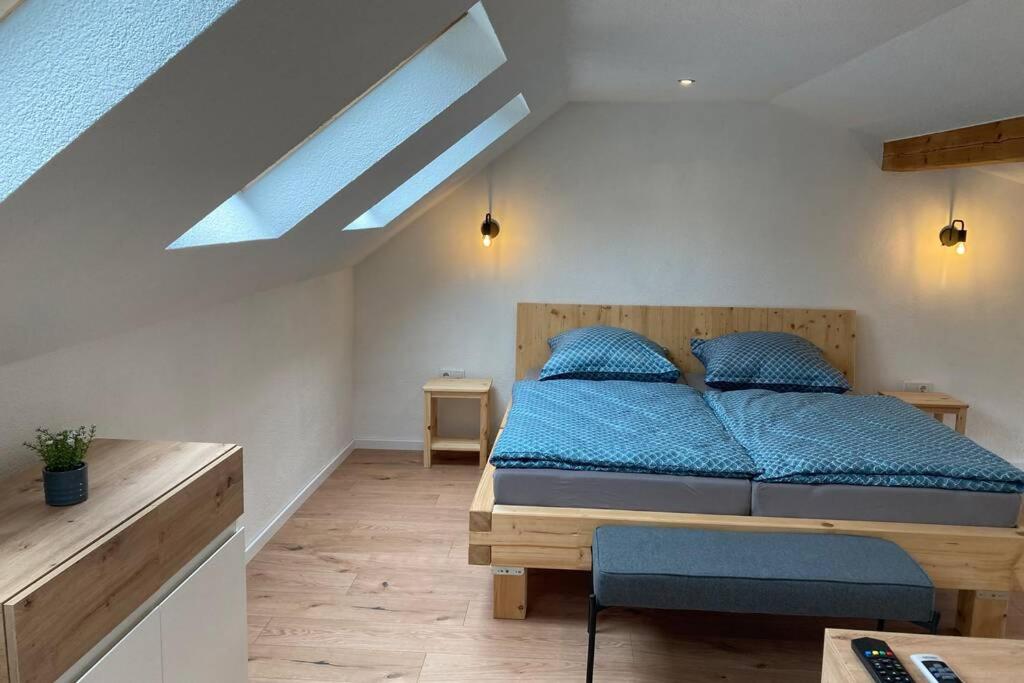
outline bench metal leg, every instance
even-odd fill
[[[911,622],[928,630],[930,634],[934,635],[938,634],[941,617],[941,613],[938,611],[933,611],[931,619],[926,622],[921,622],[919,621]]]
[[[596,636],[597,614],[603,608],[598,602],[594,594],[590,594],[588,608],[588,636],[587,683],[592,683],[593,679],[593,674],[596,644]]]

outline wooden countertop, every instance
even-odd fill
[[[41,683],[54,680],[89,651],[242,514],[243,463],[241,447],[223,444],[95,439],[88,452],[90,489],[88,501],[70,507],[48,507],[43,500],[41,468],[38,464],[0,482],[0,629],[0,683]]]
[[[870,683],[872,679],[853,653],[850,641],[860,637],[876,638],[887,642],[915,681],[921,682],[925,680],[911,660],[911,654],[933,654],[939,656],[965,680],[971,683],[1004,683],[1021,679],[1021,672],[1024,660],[1024,641],[1000,639],[941,636],[887,632],[859,631],[826,628],[822,683]]]
[[[89,500],[77,505],[66,507],[49,507],[43,501],[41,465],[24,470],[0,482],[0,588],[0,602],[5,602],[32,582],[38,580],[184,481],[210,465],[236,447],[228,444],[98,439],[93,440],[86,460],[89,465]]]

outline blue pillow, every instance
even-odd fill
[[[704,364],[706,370],[705,381],[708,386],[719,389],[764,389],[776,391],[817,392],[843,393],[851,388],[844,375],[825,360],[819,348],[812,343],[793,334],[778,332],[743,332],[724,335],[708,340],[693,338],[690,343],[692,354]]]
[[[677,382],[680,372],[667,357],[664,349],[643,336],[625,329],[603,326],[593,326],[570,330],[549,339],[548,343],[552,351],[552,355],[541,371],[539,380],[565,379],[646,381],[653,382]]]

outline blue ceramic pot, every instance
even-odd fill
[[[43,479],[45,502],[51,506],[69,506],[84,502],[88,497],[88,471],[86,463],[82,463],[79,467],[72,470],[53,472],[43,468]]]

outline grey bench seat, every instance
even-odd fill
[[[600,605],[734,612],[929,621],[934,607],[934,587],[929,577],[901,547],[883,539],[844,535],[791,533],[726,532],[672,528],[609,526],[597,529],[592,543],[594,592]]]
[[[607,606],[834,617],[857,617],[927,622],[935,629],[934,588],[930,578],[900,546],[883,539],[838,534],[735,532],[632,526],[607,526],[596,529],[592,544],[593,576],[590,628],[592,646],[598,610]]]

